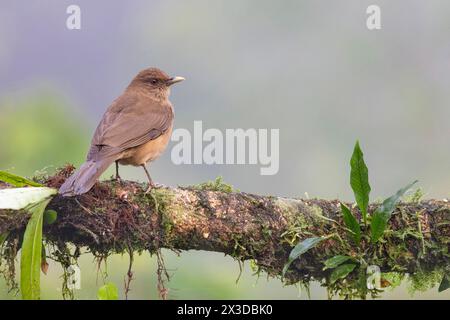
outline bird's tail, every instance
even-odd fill
[[[106,169],[115,161],[115,157],[110,157],[96,161],[90,160],[86,162],[74,173],[66,180],[59,190],[59,194],[66,196],[70,196],[79,195],[88,192],[93,186],[97,180]]]

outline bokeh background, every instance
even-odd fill
[[[58,0],[24,1],[0,0],[0,169],[31,176],[39,169],[49,172],[68,162],[78,165],[83,161],[95,126],[106,108],[122,91],[138,71],[149,66],[158,66],[172,75],[182,75],[188,80],[173,88],[171,98],[176,110],[175,128],[193,129],[193,120],[202,120],[205,128],[280,128],[280,171],[274,176],[259,176],[259,166],[239,165],[172,165],[169,151],[150,167],[155,181],[171,185],[186,185],[213,179],[219,175],[240,190],[263,194],[303,196],[306,191],[310,197],[353,199],[349,183],[349,159],[355,139],[360,139],[369,168],[373,197],[384,197],[417,177],[427,197],[444,198],[450,196],[450,2],[445,0],[375,1],[356,0],[340,1],[294,0],[278,1],[214,1],[202,0],[180,1],[68,1]],[[178,256],[165,251],[167,267],[173,272],[169,298],[269,298],[306,299],[296,287],[284,287],[277,279],[255,278],[247,263],[239,283],[234,283],[239,274],[238,263],[221,254],[191,251]],[[143,253],[136,261],[130,298],[156,299],[156,260]],[[76,291],[76,298],[96,299],[96,290],[103,282],[96,279],[96,269],[92,256],[84,255],[81,260],[82,290]],[[49,274],[42,279],[43,298],[61,298],[61,269],[51,264]],[[122,286],[128,263],[128,257],[114,256],[109,260],[108,279]],[[375,2],[382,9],[382,30],[370,32],[366,27],[366,7]],[[81,30],[67,30],[66,25],[66,7],[74,3],[81,7]],[[434,289],[413,298],[450,299],[450,294]],[[121,175],[128,179],[145,179],[140,169],[124,168]],[[403,287],[384,294],[383,298],[412,298]],[[326,299],[326,290],[313,283],[311,298]],[[16,299],[8,291],[0,279],[0,298]]]

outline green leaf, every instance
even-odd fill
[[[337,267],[343,263],[350,259],[352,259],[351,257],[343,255],[337,255],[333,257],[328,259],[324,262],[325,268],[324,266],[323,270],[332,269]]]
[[[410,189],[413,188],[411,187],[419,181],[417,180],[414,181],[403,188],[399,190],[392,196],[383,201],[383,202],[380,206],[376,211],[382,212],[386,212],[387,214],[391,214],[400,200],[403,195]]]
[[[29,209],[30,213],[32,214],[26,228],[23,240],[21,254],[21,261],[20,266],[21,270],[20,279],[20,286],[23,300],[36,300],[40,299],[40,273],[41,265],[42,243],[42,232],[43,216],[45,208],[51,199],[47,199],[36,204]]]
[[[369,182],[368,173],[368,169],[364,161],[363,154],[358,140],[355,145],[353,153],[350,162],[351,168],[350,179],[350,183],[354,193],[357,205],[358,205],[361,211],[365,225],[367,222],[367,210],[369,203],[369,196],[371,189]]]
[[[57,193],[56,189],[44,187],[28,187],[24,188],[4,189],[0,190],[0,209],[11,209],[15,210],[26,209],[32,214],[26,228],[22,244],[20,269],[20,287],[23,299],[40,299],[40,276],[42,245],[42,229],[44,212],[47,205],[51,199],[51,196]]]
[[[367,277],[366,268],[362,266],[360,266],[357,271],[358,272],[356,284],[357,289],[359,293],[361,299],[366,299],[367,291],[368,293],[367,282]]]
[[[284,276],[292,262],[310,249],[314,247],[324,239],[323,237],[315,237],[311,238],[308,238],[299,243],[294,247],[290,253],[288,260],[283,269],[282,274]]]
[[[14,186],[19,187],[31,186],[36,187],[42,187],[43,185],[39,183],[29,180],[23,177],[18,176],[4,171],[0,171],[0,181],[2,181]]]
[[[49,209],[51,210],[46,210],[44,213],[44,217],[43,219],[44,225],[49,225],[55,222],[57,218],[57,212],[54,210],[53,210]]]
[[[330,277],[330,283],[332,284],[338,280],[344,278],[355,269],[356,265],[354,264],[346,264],[338,266],[331,274]]]
[[[118,289],[114,283],[110,282],[100,287],[97,293],[97,296],[99,300],[118,300]]]
[[[383,234],[386,229],[389,220],[396,206],[400,200],[403,195],[418,181],[416,180],[403,188],[399,190],[392,196],[384,200],[382,204],[377,208],[373,215],[371,223],[371,238],[374,243],[378,241]]]
[[[438,292],[442,292],[450,288],[450,274],[444,274],[444,275],[438,289]]]
[[[376,243],[383,234],[387,227],[387,223],[389,219],[382,215],[382,213],[376,212],[375,212],[371,222],[371,239],[373,243]]]
[[[345,204],[341,203],[341,209],[343,216],[343,218],[344,222],[348,229],[352,231],[351,235],[353,238],[356,244],[359,245],[361,237],[361,231],[360,226],[358,222],[351,212],[350,210]]]
[[[10,209],[17,210],[24,209],[34,203],[37,203],[57,193],[56,189],[44,187],[24,187],[26,188],[3,189],[0,190],[0,209]]]

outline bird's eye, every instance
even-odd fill
[[[158,80],[156,79],[151,79],[151,83],[153,84],[157,84]]]

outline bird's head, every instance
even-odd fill
[[[149,68],[141,71],[138,74],[132,81],[130,85],[132,87],[138,86],[155,94],[162,97],[167,97],[170,91],[170,86],[185,79],[182,77],[171,77],[161,70],[157,68]]]

